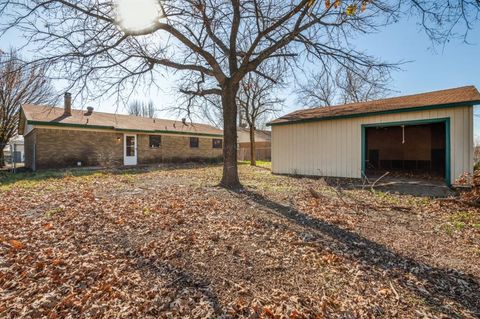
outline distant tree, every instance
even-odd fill
[[[297,93],[298,99],[303,106],[307,107],[330,106],[338,104],[343,104],[361,102],[382,98],[388,96],[393,90],[389,88],[390,80],[389,70],[385,69],[381,70],[377,69],[370,70],[367,68],[361,72],[341,68],[334,71],[329,71],[325,68],[322,72],[311,74],[306,82],[300,84]]]
[[[16,135],[18,129],[19,111],[22,103],[54,105],[58,97],[54,91],[50,81],[46,76],[47,69],[47,65],[43,64],[29,64],[22,61],[14,49],[7,53],[0,53],[0,167],[5,166],[4,153],[4,149],[9,140]]]
[[[269,74],[270,80],[255,73],[250,73],[242,80],[237,97],[237,102],[241,113],[247,124],[249,129],[250,147],[250,164],[256,167],[256,155],[255,132],[261,121],[265,122],[269,116],[280,111],[284,100],[277,97],[278,90],[282,83],[283,72],[275,65],[268,65],[262,69],[262,73]]]
[[[128,106],[127,108],[127,112],[131,115],[139,116],[144,117],[154,118],[156,114],[156,109],[152,101],[149,101],[148,103],[141,101],[137,100],[133,100]]]
[[[337,89],[335,81],[330,74],[324,71],[324,72],[314,74],[310,74],[307,81],[299,85],[299,89],[297,90],[297,94],[299,102],[306,107],[329,106],[335,104],[336,97],[337,93]]]
[[[365,73],[356,73],[348,69],[346,69],[337,76],[336,83],[338,89],[339,99],[342,104],[362,102],[386,97],[390,93],[394,91],[388,87],[390,81],[390,77],[388,73],[383,72],[379,72],[376,70],[365,70]]]

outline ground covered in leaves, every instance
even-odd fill
[[[449,201],[390,194],[339,186],[333,181],[272,175],[268,169],[240,165],[240,174],[245,190],[229,191],[216,186],[221,174],[221,166],[187,166],[130,171],[63,173],[44,173],[3,179],[0,189],[0,317],[99,318],[358,318],[474,318],[480,316],[480,209],[460,201]]]

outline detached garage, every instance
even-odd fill
[[[357,178],[365,176],[378,176],[388,171],[395,176],[421,178],[444,179],[447,184],[453,184],[464,172],[473,173],[473,106],[480,103],[480,94],[474,86],[457,88],[346,105],[322,107],[301,110],[288,114],[269,123],[272,127],[272,173]]]

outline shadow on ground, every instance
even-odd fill
[[[444,269],[432,267],[391,251],[386,247],[359,235],[324,221],[309,216],[291,207],[280,204],[252,191],[243,190],[235,192],[246,199],[264,207],[268,211],[274,214],[282,216],[292,222],[315,233],[320,236],[327,237],[327,241],[333,240],[340,244],[349,255],[371,266],[384,270],[386,276],[397,280],[404,287],[423,299],[428,304],[452,316],[458,318],[462,316],[444,306],[452,302],[475,316],[480,316],[480,282],[479,278],[461,273],[453,269]],[[329,241],[324,243],[328,245]],[[423,283],[423,285],[416,284]]]

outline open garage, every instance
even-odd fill
[[[447,185],[453,184],[466,173],[473,173],[473,106],[480,103],[480,94],[474,86],[457,88],[344,105],[312,108],[296,111],[281,117],[269,123],[272,127],[272,172],[280,174],[285,174],[358,178],[383,175],[387,172],[392,176],[429,179],[445,181]]]
[[[449,152],[447,152],[450,141],[447,141],[447,129],[449,126],[449,119],[438,119],[438,120],[406,122],[400,124],[394,123],[389,123],[366,125],[363,128],[364,132],[363,137],[365,139],[363,153],[364,151],[364,166],[365,174],[372,177],[380,176],[388,171],[391,175],[405,177],[414,176],[429,179],[446,179],[449,172]]]

